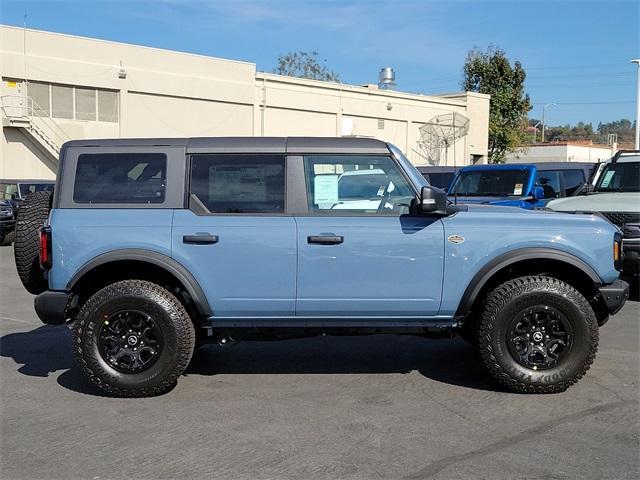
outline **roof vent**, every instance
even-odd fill
[[[387,89],[396,85],[395,82],[395,73],[393,67],[385,67],[380,70],[379,77],[379,81],[378,86],[382,89]]]

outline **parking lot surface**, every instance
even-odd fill
[[[501,393],[479,365],[472,348],[460,340],[433,340],[396,336],[318,338],[277,342],[248,342],[229,347],[207,346],[196,352],[192,364],[175,389],[162,396],[144,399],[107,399],[84,379],[72,358],[70,332],[64,327],[42,326],[33,310],[32,297],[23,289],[15,272],[12,247],[0,248],[0,478],[60,478],[115,479],[119,478],[388,479],[510,478],[581,479],[585,478],[640,479],[639,342],[640,303],[632,301],[601,330],[600,351],[587,377],[564,393],[544,396]]]

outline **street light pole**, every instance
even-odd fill
[[[630,62],[635,63],[638,67],[637,89],[636,110],[636,117],[635,140],[635,150],[640,150],[640,89],[640,59],[635,59]]]
[[[545,125],[546,127],[545,120],[545,113],[547,108],[551,106],[556,106],[556,104],[554,103],[544,104],[542,111],[542,125],[541,142],[544,143],[545,139]]]

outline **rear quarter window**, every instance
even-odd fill
[[[163,203],[165,198],[167,161],[166,155],[159,153],[103,153],[99,154],[81,154],[78,158],[74,181],[73,202],[81,204],[152,204]]]

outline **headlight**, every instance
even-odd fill
[[[620,271],[622,267],[623,253],[623,242],[621,233],[616,232],[614,235],[613,250],[613,254],[614,266],[616,270]]]

